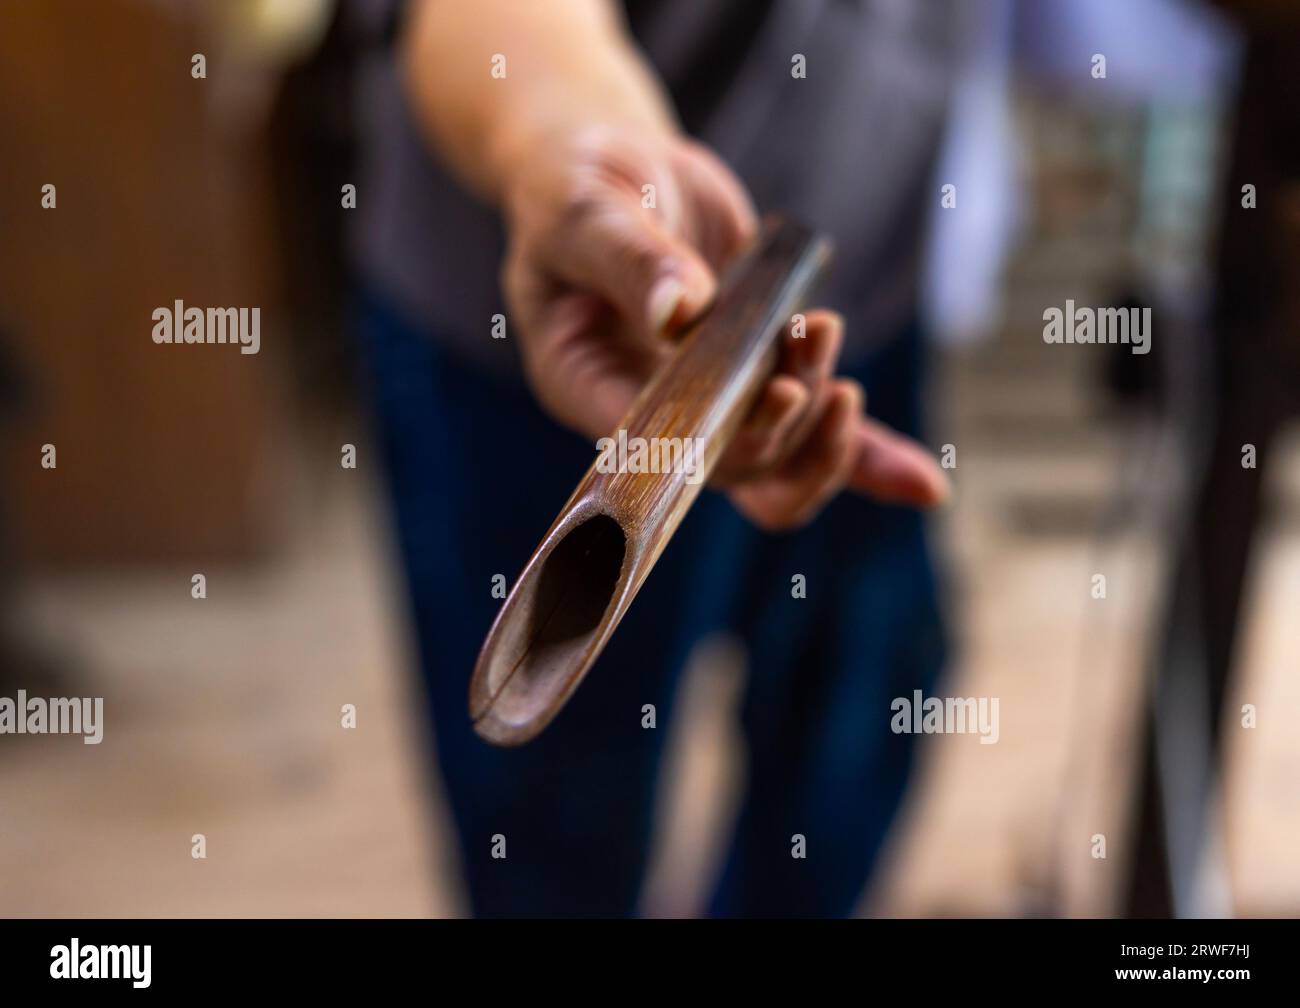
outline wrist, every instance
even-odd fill
[[[529,119],[527,124],[503,129],[493,138],[488,155],[492,200],[504,211],[509,211],[512,198],[522,192],[536,192],[538,182],[571,177],[574,166],[595,163],[593,155],[608,147],[613,147],[620,136],[634,136],[640,145],[668,147],[680,140],[681,135],[675,124],[663,119],[595,114],[579,119],[566,115]]]

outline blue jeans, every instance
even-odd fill
[[[919,688],[930,692],[943,662],[944,636],[921,515],[844,493],[804,529],[781,535],[762,534],[738,515],[724,497],[706,489],[669,544],[601,659],[554,723],[536,741],[512,751],[490,747],[475,736],[466,712],[468,680],[481,642],[501,602],[491,592],[494,574],[512,582],[591,461],[595,448],[545,417],[527,393],[485,376],[442,350],[434,338],[375,298],[362,298],[359,329],[367,362],[440,768],[458,835],[473,912],[487,916],[624,916],[634,913],[647,856],[656,778],[681,670],[693,645],[710,632],[728,629],[743,639],[750,660],[741,720],[749,750],[748,788],[710,911],[725,916],[844,916],[852,911],[903,795],[913,748],[912,736],[890,733],[890,701]],[[874,414],[902,431],[917,431],[921,341],[910,329],[856,370]],[[642,729],[642,707],[656,706],[657,728]],[[792,835],[806,837],[806,858],[792,858]],[[792,598],[793,575],[806,576],[806,598]],[[492,856],[495,835],[505,836],[505,859]]]

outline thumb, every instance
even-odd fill
[[[950,497],[952,490],[946,475],[926,449],[918,443],[890,429],[872,418],[864,417],[859,419],[858,440],[858,458],[849,478],[849,486],[880,501],[928,507],[943,503]]]
[[[652,210],[643,209],[636,201],[615,201],[584,210],[572,226],[561,230],[548,254],[548,266],[561,280],[606,299],[635,330],[644,335],[654,337],[681,326],[705,309],[717,286],[713,273],[695,248],[661,228]]]

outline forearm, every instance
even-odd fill
[[[672,131],[676,125],[665,93],[625,32],[621,19],[610,0],[418,0],[410,11],[401,45],[405,86],[424,133],[462,182],[490,201],[497,201],[513,169],[550,136],[603,123],[654,132]],[[504,56],[504,76],[493,77],[493,59]]]

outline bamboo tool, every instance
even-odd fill
[[[663,439],[703,439],[695,471],[647,472],[602,472],[593,464],[535,551],[505,601],[483,645],[469,686],[469,713],[477,733],[491,743],[511,747],[531,740],[552,720],[592,666],[775,367],[780,335],[798,312],[829,259],[829,241],[803,226],[780,218],[768,218],[756,242],[724,274],[712,307],[685,335],[677,351],[639,396],[612,437],[643,438],[651,445],[664,445]]]

